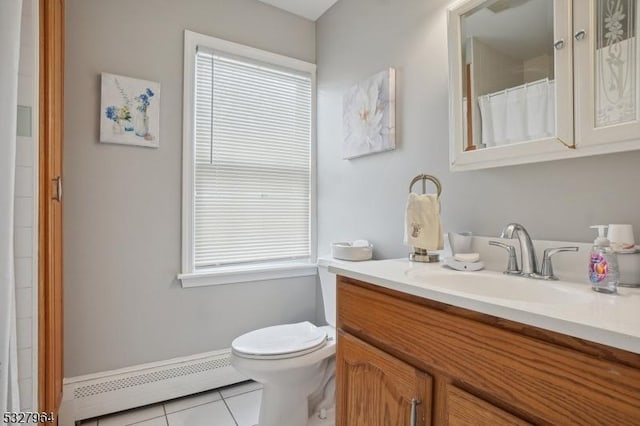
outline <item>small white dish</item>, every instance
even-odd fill
[[[480,259],[480,254],[478,253],[457,253],[454,255],[454,259],[459,262],[467,262],[471,263],[478,262]]]
[[[462,262],[455,260],[452,256],[444,259],[442,263],[443,267],[447,267],[459,271],[467,271],[469,272],[474,271],[478,271],[484,269],[485,264],[481,261],[473,262]]]
[[[367,241],[368,245],[363,245],[363,240],[357,240],[358,246],[351,242],[337,242],[331,244],[331,249],[332,257],[338,259],[350,261],[361,261],[370,260],[372,257],[373,245]]]
[[[612,243],[611,246],[613,250],[617,253],[623,254],[627,254],[640,253],[640,246],[635,245],[630,247],[627,245],[622,245],[618,243]]]

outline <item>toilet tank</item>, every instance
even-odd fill
[[[336,328],[336,275],[328,271],[328,265],[332,259],[328,258],[318,258],[318,271],[323,299],[325,318],[328,324]]]

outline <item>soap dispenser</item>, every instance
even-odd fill
[[[600,225],[590,227],[598,230],[598,236],[595,240],[590,253],[589,270],[589,277],[593,290],[598,292],[612,294],[617,292],[617,287],[619,280],[619,273],[617,257],[616,253],[610,248],[610,242],[605,236],[605,231],[608,226]]]

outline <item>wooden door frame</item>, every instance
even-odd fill
[[[62,269],[61,236],[61,204],[56,205],[51,201],[57,195],[57,187],[51,179],[55,176],[62,176],[62,163],[64,56],[64,0],[39,0],[39,145],[38,236],[38,411],[54,412],[57,416],[62,398]]]

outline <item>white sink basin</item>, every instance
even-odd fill
[[[526,303],[549,304],[574,304],[588,302],[593,296],[586,285],[584,289],[577,285],[566,283],[537,280],[488,272],[469,273],[422,271],[418,269],[411,269],[405,273],[408,277],[434,289],[441,288],[445,290],[494,299],[501,299]]]

